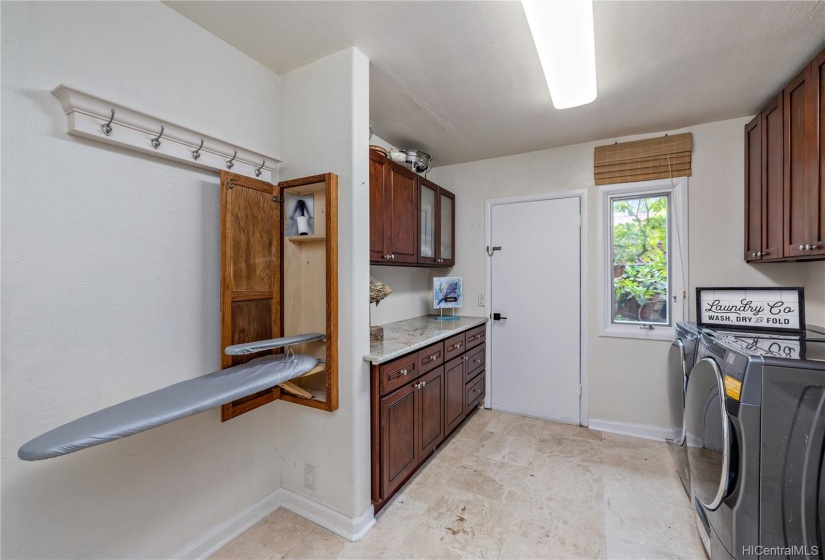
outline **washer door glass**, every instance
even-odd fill
[[[685,369],[685,354],[683,341],[677,338],[670,346],[667,361],[667,378],[670,414],[673,442],[677,445],[682,445],[684,441]]]
[[[703,358],[692,369],[689,377],[685,402],[685,434],[688,452],[688,459],[694,496],[707,508],[711,510],[718,508],[728,493],[728,488],[730,457],[730,426],[724,406],[724,388],[721,373],[715,361],[710,358]]]

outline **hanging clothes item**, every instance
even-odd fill
[[[288,356],[281,354],[261,357],[240,365],[181,382],[115,405],[75,420],[36,437],[21,447],[18,452],[19,459],[31,461],[53,458],[142,432],[276,386],[281,383],[305,374],[317,366],[320,360],[312,356],[288,352]],[[293,344],[298,337],[289,337],[289,342]],[[267,341],[272,348],[274,341]],[[319,335],[308,335],[313,339]]]

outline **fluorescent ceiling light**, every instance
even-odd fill
[[[521,0],[545,75],[554,106],[558,109],[563,109],[587,104],[595,100],[597,94],[592,0]]]

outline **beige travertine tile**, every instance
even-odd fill
[[[213,558],[226,559],[339,558],[347,560],[363,559],[488,558],[704,558],[704,551],[695,528],[690,507],[665,443],[598,432],[579,427],[480,409],[438,450],[380,514],[376,524],[360,543],[351,543],[285,509],[280,508],[220,550]]]
[[[606,533],[649,547],[689,557],[704,555],[702,545],[694,525],[693,513],[690,508],[675,505],[642,495],[633,496],[606,496]]]
[[[680,557],[674,554],[649,547],[618,537],[607,534],[606,539],[607,560],[679,560]],[[704,560],[704,554],[701,559],[697,558],[694,560]]]
[[[415,546],[446,546],[463,551],[481,558],[497,558],[502,546],[503,539],[509,527],[510,520],[501,504],[474,494],[455,489],[447,488],[443,496],[427,510],[404,541],[404,548]]]
[[[335,559],[340,555],[343,550],[345,540],[337,535],[319,526],[314,526],[304,537],[300,542],[290,549],[290,551],[283,557],[288,560],[297,560],[301,559],[312,560],[320,560]]]
[[[528,467],[516,465],[509,463],[471,456],[466,458],[454,471],[446,484],[451,488],[467,491],[495,501],[504,501],[508,494],[521,491],[528,473]]]
[[[477,446],[472,455],[498,461],[508,462],[512,464],[524,466],[529,465],[535,454],[535,440],[530,440],[498,432],[486,431],[477,440]]]
[[[575,498],[587,498],[597,495],[603,495],[604,488],[599,465],[582,462],[569,457],[543,456],[538,455],[530,466],[530,471],[525,484],[525,492],[531,492],[551,496],[557,496]]]

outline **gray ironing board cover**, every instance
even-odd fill
[[[316,333],[308,333],[310,334],[293,335],[274,339],[238,344],[230,346],[225,349],[225,354],[230,355],[244,355],[301,343],[323,340],[326,334]]]
[[[267,389],[308,372],[319,363],[316,357],[298,354],[287,359],[284,355],[267,356],[255,359],[243,364],[181,382],[115,405],[75,420],[36,437],[21,447],[18,452],[18,457],[23,460],[32,461],[56,457],[139,433]]]

